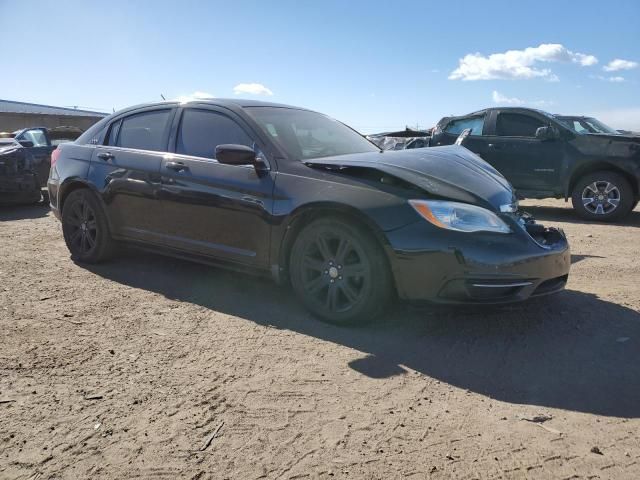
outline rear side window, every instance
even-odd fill
[[[479,117],[467,118],[453,121],[449,123],[445,129],[445,132],[456,135],[458,135],[466,129],[471,129],[471,135],[482,135],[484,122],[484,115]]]
[[[167,142],[166,135],[168,122],[170,114],[170,110],[156,110],[130,116],[123,119],[119,128],[116,145],[121,147],[144,150],[157,151],[165,151]]]
[[[542,121],[528,115],[509,113],[500,113],[497,118],[496,133],[499,136],[526,137],[535,137],[536,130],[545,125]]]
[[[254,142],[237,123],[225,115],[210,111],[194,109],[186,109],[183,114],[177,140],[176,153],[193,156],[214,159],[216,146],[223,144],[237,144],[252,147]]]

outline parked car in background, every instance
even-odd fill
[[[21,144],[26,149],[27,149],[33,158],[33,164],[32,168],[37,175],[39,183],[41,187],[46,187],[51,161],[51,153],[59,144],[74,141],[82,134],[82,130],[75,127],[63,127],[49,129],[44,127],[35,127],[18,130],[12,133],[13,138]]]
[[[94,125],[75,142],[61,145],[54,152],[49,187],[52,210],[61,221],[64,238],[75,261],[93,263],[109,258],[118,240],[173,256],[272,275],[277,281],[288,282],[308,309],[325,320],[338,323],[366,322],[382,312],[392,297],[450,303],[491,303],[517,301],[562,290],[570,268],[569,247],[562,231],[543,227],[517,211],[516,197],[507,181],[494,169],[465,148],[459,146],[384,152],[349,127],[324,115],[305,109],[254,101],[216,99],[183,103],[167,102],[134,107],[114,114]]]
[[[13,204],[30,204],[39,202],[42,198],[42,191],[39,183],[38,176],[33,169],[34,161],[30,152],[26,149],[16,140],[10,137],[0,137],[0,205]]]
[[[397,150],[421,148],[429,146],[430,134],[431,130],[414,130],[407,128],[404,130],[393,132],[387,132],[367,135],[366,138],[384,150]]]
[[[589,133],[574,130],[556,116],[539,110],[524,108],[490,108],[462,116],[442,118],[432,132],[431,146],[449,145],[454,143],[459,134],[466,129],[472,130],[464,143],[465,147],[476,153],[502,173],[516,187],[519,198],[571,198],[574,209],[582,217],[589,220],[613,221],[621,219],[631,212],[640,198],[640,138],[616,133]]]

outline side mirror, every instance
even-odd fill
[[[231,165],[253,165],[258,173],[266,172],[268,169],[264,162],[257,156],[255,151],[250,147],[244,145],[234,144],[222,144],[217,146],[216,147],[216,159],[219,163]]]
[[[543,126],[545,127],[540,127],[536,130],[535,137],[538,139],[545,141],[550,140],[554,140],[559,138],[559,131],[552,126]]]
[[[30,148],[34,146],[34,144],[32,141],[24,140],[19,140],[19,142],[22,146],[26,148]]]
[[[232,165],[251,165],[255,164],[256,158],[256,154],[254,150],[247,146],[235,144],[224,144],[216,146],[215,156],[218,162],[220,163]]]

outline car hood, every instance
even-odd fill
[[[626,134],[610,134],[592,133],[588,133],[584,135],[586,135],[590,138],[603,140],[605,141],[629,142],[634,143],[640,143],[640,135]]]
[[[516,198],[512,187],[502,175],[478,156],[464,147],[455,145],[436,147],[397,151],[371,152],[305,160],[305,164],[312,167],[321,167],[333,169],[364,168],[375,169],[414,185],[434,196],[462,202],[480,205],[498,212],[501,206],[515,204]]]

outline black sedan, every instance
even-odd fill
[[[382,312],[392,298],[450,303],[491,303],[516,301],[561,290],[566,282],[570,265],[569,247],[562,231],[540,225],[519,211],[512,187],[498,172],[474,154],[460,146],[384,152],[349,127],[322,114],[295,107],[252,101],[216,100],[181,103],[169,102],[134,107],[115,113],[93,126],[75,142],[61,145],[54,151],[48,186],[52,208],[62,223],[64,238],[75,261],[91,263],[102,261],[115,252],[116,242],[124,242],[182,258],[272,275],[278,282],[289,283],[305,305],[319,317],[335,323],[366,322]]]

